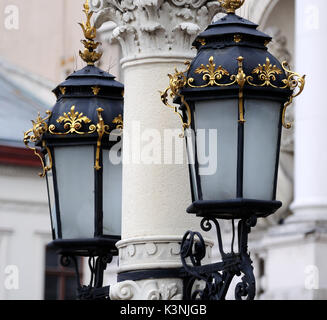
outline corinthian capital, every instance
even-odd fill
[[[141,58],[152,57],[171,57],[190,58],[195,55],[191,49],[193,41],[197,34],[206,28],[216,14],[221,11],[217,0],[212,1],[202,0],[93,0],[92,5],[93,9],[96,13],[95,18],[95,23],[96,27],[100,27],[104,22],[111,21],[115,23],[115,28],[113,28],[109,38],[111,41],[116,40],[120,42],[122,49],[124,61]]]

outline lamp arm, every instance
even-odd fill
[[[241,282],[237,283],[235,289],[235,296],[236,300],[243,300],[241,299],[254,300],[256,289],[252,263],[247,247],[248,241],[248,235],[256,223],[256,217],[250,217],[252,218],[239,220],[238,229],[238,236],[239,244],[238,253],[233,252],[225,254],[222,248],[222,241],[219,224],[217,220],[213,218],[204,218],[201,223],[201,227],[205,231],[211,230],[211,226],[210,222],[213,221],[217,229],[218,243],[220,252],[223,262],[204,265],[201,265],[201,261],[206,257],[206,247],[201,233],[189,231],[185,233],[181,245],[181,259],[184,271],[184,300],[225,300],[227,294],[233,279],[237,276],[243,275]],[[205,287],[202,289],[194,289],[195,282],[201,280],[205,282]],[[192,265],[187,264],[186,260],[191,261]]]
[[[110,253],[103,255],[98,256],[95,261],[95,256],[90,256],[88,263],[90,269],[91,275],[91,279],[89,285],[81,285],[80,277],[80,273],[77,258],[77,256],[73,254],[67,254],[63,253],[60,259],[61,266],[68,267],[73,262],[76,275],[77,287],[77,300],[110,300],[109,295],[110,286],[106,286],[102,287],[103,283],[103,279],[104,271],[106,270],[107,264],[111,263],[113,257]]]

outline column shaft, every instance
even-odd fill
[[[195,36],[209,24],[214,16],[220,9],[218,1],[197,0],[183,1],[172,0],[166,1],[159,0],[149,1],[144,0],[120,2],[122,1],[93,1],[93,5],[98,11],[96,21],[97,27],[106,20],[114,21],[117,26],[112,33],[112,40],[119,41],[123,55],[121,62],[124,70],[125,98],[124,105],[123,180],[122,239],[117,245],[119,252],[119,276],[125,280],[110,288],[111,299],[182,299],[182,280],[175,276],[164,279],[147,279],[135,281],[135,271],[180,268],[181,262],[179,253],[181,240],[186,230],[200,230],[200,220],[186,213],[186,207],[192,203],[186,161],[176,164],[173,159],[185,153],[183,141],[178,137],[181,132],[181,120],[173,111],[162,104],[159,91],[163,91],[169,84],[168,73],[173,74],[175,67],[185,71],[184,61],[192,59],[196,52],[191,49]],[[175,129],[175,135],[178,146],[176,154],[173,142],[173,149],[164,147],[170,138],[164,135],[166,129]],[[170,157],[166,152],[173,152],[172,163],[168,164]],[[209,240],[208,247],[213,246]],[[206,252],[209,259],[210,250]]]
[[[327,2],[323,0],[315,0],[311,1],[301,0],[296,0],[296,50],[295,50],[297,70],[301,73],[307,73],[307,80],[304,92],[296,102],[295,111],[295,198],[292,208],[295,214],[293,219],[300,220],[327,220],[327,162],[326,141],[327,131],[326,120],[327,114],[326,85],[324,80],[327,67],[325,63],[325,50],[326,46],[324,40],[327,29],[327,20],[322,16],[327,9]],[[319,50],[313,49],[319,47]]]

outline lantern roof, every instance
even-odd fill
[[[98,134],[96,126],[101,117],[106,128],[104,135],[108,134],[113,130],[117,128],[122,128],[123,103],[124,85],[116,80],[114,76],[92,65],[88,65],[82,69],[75,72],[68,76],[66,80],[57,86],[53,91],[57,97],[57,101],[52,110],[48,123],[49,132],[45,133],[44,137],[51,140],[56,139],[87,138],[88,136],[96,138]]]
[[[258,25],[251,22],[233,13],[229,13],[216,22],[211,24],[205,31],[198,35],[193,44],[198,50],[198,54],[189,65],[187,72],[187,82],[182,91],[186,98],[196,98],[205,95],[211,98],[217,98],[216,93],[222,98],[230,96],[236,95],[239,90],[241,80],[245,95],[255,97],[259,96],[279,99],[283,102],[288,100],[292,93],[288,84],[289,71],[286,62],[282,63],[270,53],[268,52],[267,45],[272,39],[269,35],[257,30]]]
[[[66,80],[57,86],[53,91],[59,101],[61,98],[74,97],[91,97],[95,95],[100,97],[111,98],[121,98],[122,100],[124,86],[123,84],[115,80],[115,76],[98,68],[98,67],[91,65],[87,65],[82,69],[74,72],[66,78]]]
[[[95,41],[96,37],[96,28],[92,25],[91,20],[93,13],[90,9],[88,0],[86,0],[83,11],[86,16],[86,22],[80,23],[85,37],[85,39],[81,41],[85,48],[83,52],[79,52],[80,57],[88,64],[80,70],[75,71],[67,77],[65,81],[58,85],[53,91],[57,98],[57,101],[51,112],[49,110],[48,117],[42,120],[47,121],[46,126],[47,129],[43,137],[48,140],[55,141],[66,139],[84,139],[84,141],[101,139],[115,129],[122,129],[123,122],[122,118],[123,110],[123,102],[124,88],[123,84],[115,80],[115,76],[96,67],[95,64],[101,57],[101,53],[95,52],[100,43]]]
[[[227,14],[222,18],[208,26],[206,30],[198,35],[193,44],[195,46],[198,48],[202,41],[204,39],[216,41],[220,37],[228,35],[245,35],[249,37],[256,37],[257,39],[262,41],[263,49],[265,42],[273,40],[269,35],[257,30],[258,25],[237,15],[233,14]]]

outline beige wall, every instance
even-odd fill
[[[84,37],[78,22],[86,20],[83,11],[82,13],[84,0],[0,0],[0,56],[19,67],[44,77],[56,83],[63,80],[66,74],[85,65],[79,56],[78,51],[83,48],[80,40]],[[108,71],[110,65],[115,65],[115,67],[110,69],[111,73],[118,74],[117,64],[119,51],[116,46],[109,51],[106,44],[103,49],[105,52],[101,65],[104,70]],[[5,19],[8,15],[5,14],[5,8],[9,5],[16,5],[19,10],[19,30],[7,30],[5,27]]]
[[[265,29],[269,27],[277,27],[281,30],[283,35],[287,37],[287,48],[293,55],[294,51],[294,47],[295,19],[295,5],[294,0],[283,0],[278,2],[278,3],[273,9],[269,17],[265,22],[265,26],[261,26],[261,29]]]

